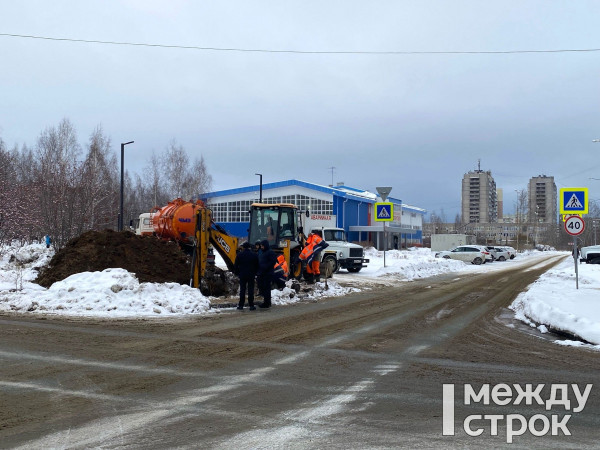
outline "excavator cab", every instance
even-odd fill
[[[300,276],[301,270],[301,265],[298,258],[300,250],[300,246],[298,242],[298,209],[295,205],[285,203],[271,204],[255,203],[251,205],[250,214],[250,226],[249,230],[248,241],[252,243],[259,241],[267,240],[271,248],[278,253],[283,253],[286,260],[292,276],[296,277]]]

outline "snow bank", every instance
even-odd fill
[[[579,264],[579,289],[576,289],[574,263],[572,258],[568,258],[544,274],[524,292],[520,294],[510,307],[515,312],[516,317],[534,326],[538,324],[544,325],[551,330],[556,330],[568,333],[595,344],[600,344],[600,265]]]
[[[119,268],[113,268],[98,272],[85,272],[73,275],[59,282],[54,283],[48,290],[29,282],[22,291],[10,292],[0,292],[0,310],[9,311],[23,311],[62,314],[77,316],[137,317],[153,315],[186,314],[197,314],[207,312],[210,308],[210,301],[201,294],[199,290],[175,283],[140,283],[133,274]]]

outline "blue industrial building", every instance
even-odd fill
[[[381,200],[377,194],[343,185],[333,186],[325,186],[292,179],[262,185],[262,203],[293,203],[302,211],[309,210],[312,219],[334,221],[337,227],[344,228],[350,241],[383,248],[383,224],[373,220],[374,204]],[[250,220],[248,212],[251,204],[260,201],[261,185],[243,187],[207,193],[202,195],[202,200],[213,210],[213,220],[223,227],[232,235],[246,238]],[[394,220],[386,225],[386,234],[388,241],[388,249],[422,244],[422,227],[425,210],[404,204],[398,199],[388,197],[387,201],[394,203]]]

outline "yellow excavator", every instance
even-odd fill
[[[294,204],[282,203],[275,204],[253,203],[250,210],[250,225],[248,231],[248,241],[252,244],[260,241],[267,240],[274,252],[283,254],[290,270],[290,277],[299,278],[302,272],[302,265],[299,257],[302,247],[299,241],[299,221],[298,209]],[[224,229],[213,221],[212,212],[208,207],[201,207],[196,210],[195,245],[192,260],[191,286],[197,288],[201,287],[202,281],[215,277],[214,255],[211,249],[216,249],[223,259],[229,270],[233,271],[238,248],[239,239],[231,236]]]

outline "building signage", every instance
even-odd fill
[[[385,222],[389,222],[393,221],[394,217],[393,207],[393,203],[389,202],[379,202],[375,204],[375,221]]]
[[[573,214],[583,215],[584,214],[588,214],[588,188],[561,188],[559,197],[560,213],[564,215]]]

